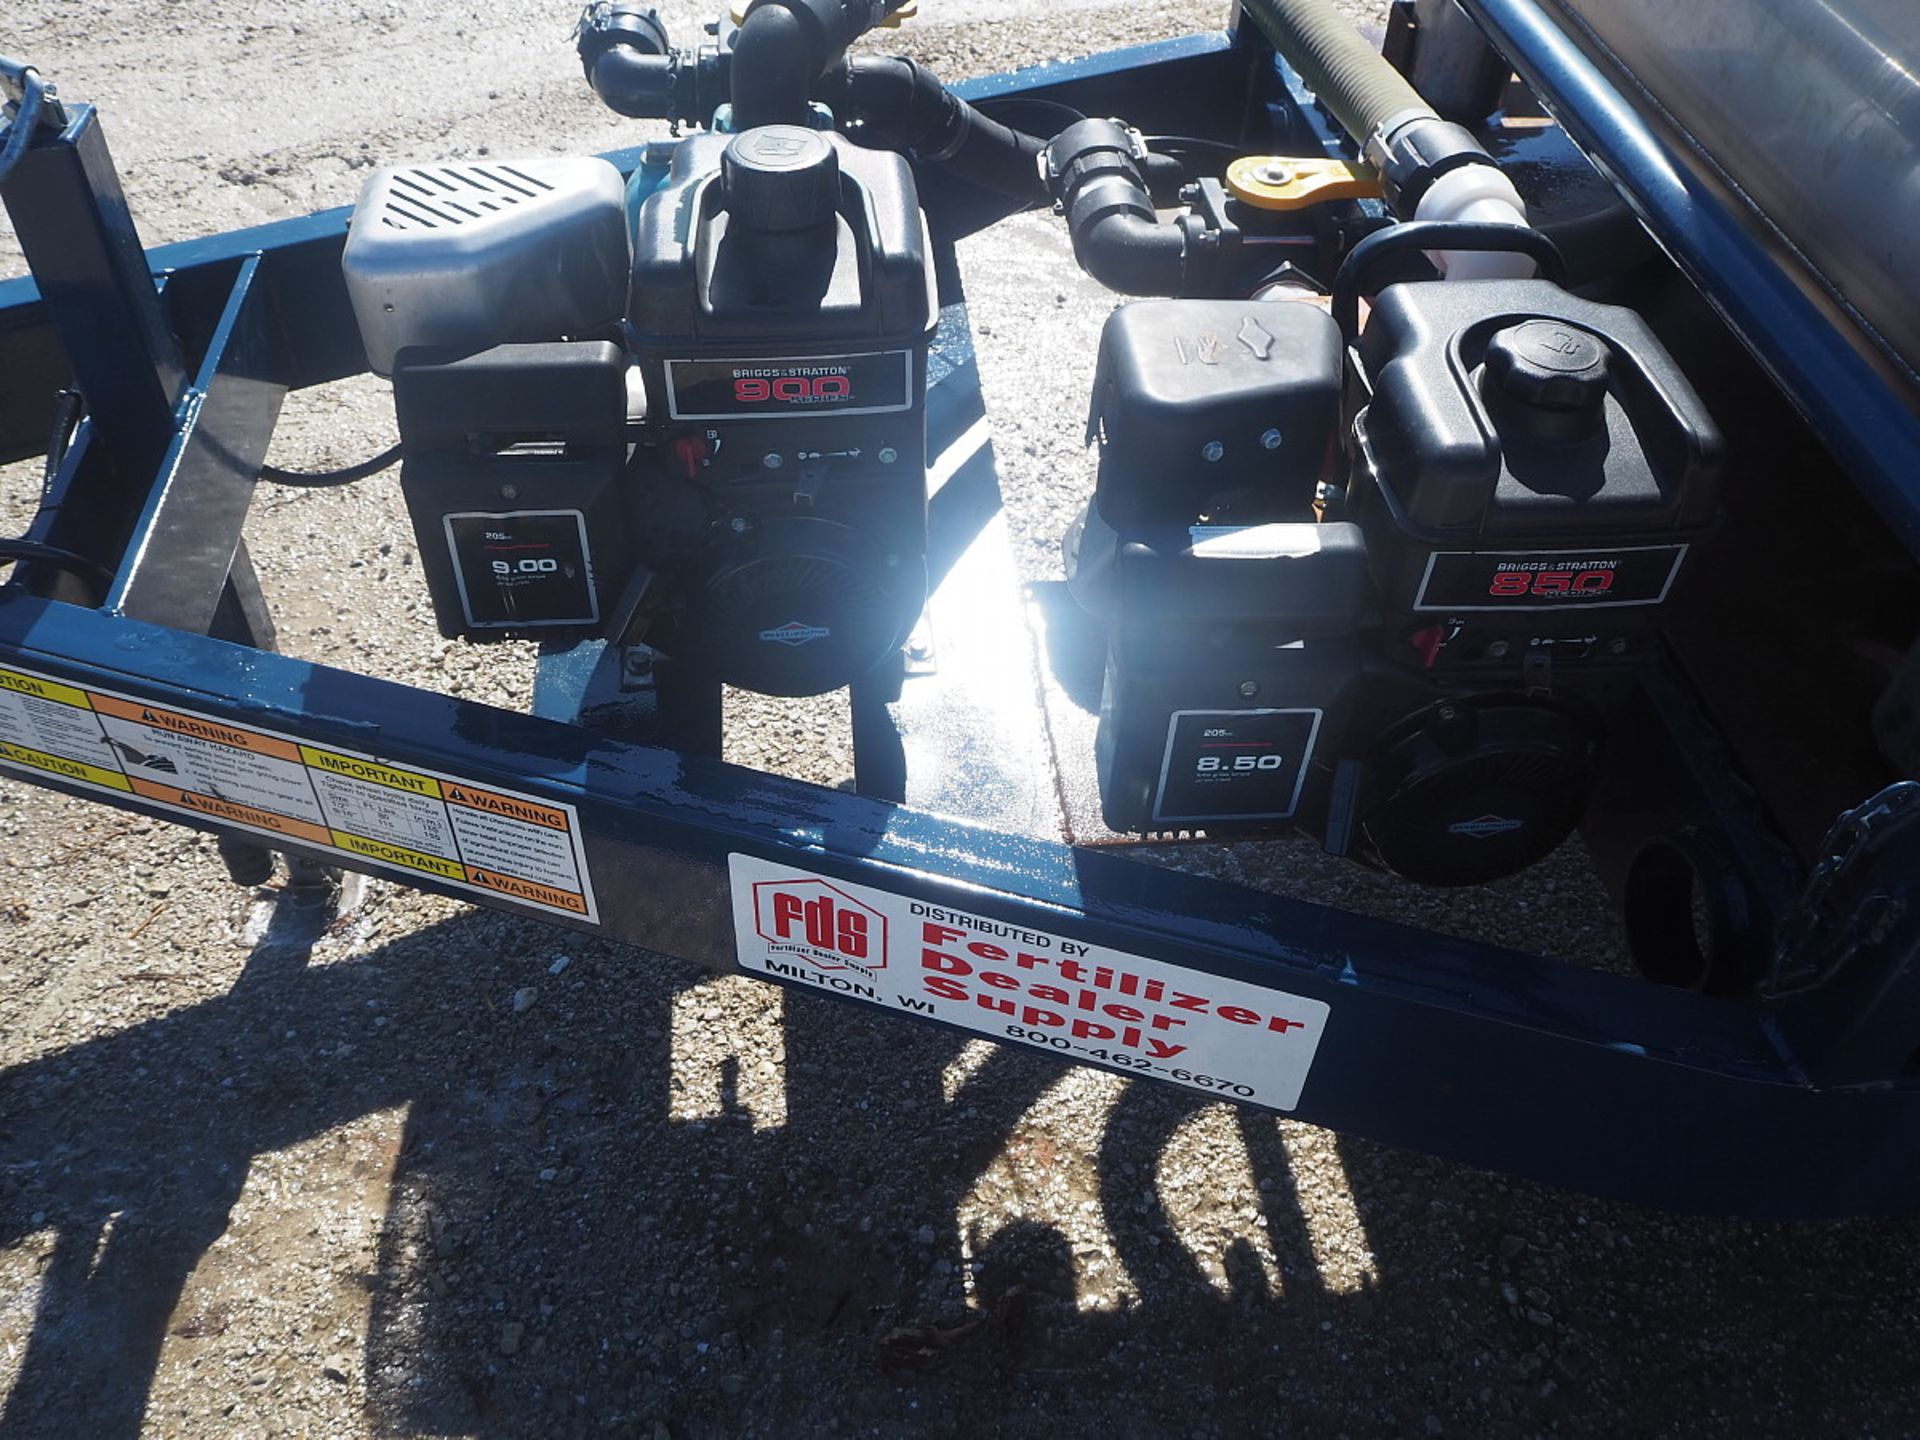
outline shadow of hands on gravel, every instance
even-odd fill
[[[1171,1177],[1164,1163],[1177,1132],[1209,1107],[1203,1098],[1141,1083],[1115,1089],[1085,1194],[1064,1183],[1065,1205],[1108,1237],[1095,1257],[1060,1224],[1009,1203],[985,1239],[956,1217],[1011,1144],[1041,1190],[1073,1166],[1025,1116],[1068,1072],[1050,1057],[995,1050],[949,1098],[941,1077],[966,1042],[801,994],[784,998],[783,1057],[751,1053],[725,1060],[716,1115],[674,1120],[673,1004],[705,971],[497,915],[474,911],[349,961],[310,968],[300,935],[270,932],[228,995],[0,1074],[0,1244],[55,1228],[33,1333],[0,1436],[139,1434],[154,1370],[184,1282],[227,1224],[253,1160],[381,1108],[410,1107],[375,1270],[363,1370],[373,1430],[494,1435],[934,1433],[1183,1435],[1538,1432],[1741,1433],[1815,1421],[1897,1433],[1916,1424],[1910,1335],[1919,1266],[1913,1225],[1766,1226],[1667,1219],[1232,1112],[1251,1186],[1233,1239],[1206,1261],[1167,1197],[1212,1183],[1206,1168]],[[1362,1278],[1344,1293],[1328,1284],[1326,1191],[1344,1195]],[[772,1058],[785,1065],[784,1124],[739,1103],[742,1074]],[[512,1013],[513,980],[561,944],[573,961],[524,1014]],[[1080,1278],[1090,1262],[1128,1277],[1105,1309],[1087,1309]],[[370,1002],[389,1023],[370,1035]]]

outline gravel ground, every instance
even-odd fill
[[[0,789],[0,1435],[882,1435],[1915,1434],[1920,1428],[1913,1335],[1920,1234],[1911,1222],[1784,1226],[1673,1218],[1544,1189],[832,1005],[380,883],[354,884],[339,915],[313,915],[228,886],[207,839],[4,780]],[[595,151],[635,140],[578,82],[562,8],[520,0],[430,16],[396,2],[174,0],[137,9],[15,0],[0,23],[0,51],[33,58],[75,99],[96,99],[149,244],[350,202],[369,166],[399,159]],[[532,657],[519,647],[465,648],[435,639],[392,475],[340,493],[267,491],[249,532],[286,651],[505,706],[527,705]],[[1105,297],[1074,271],[1056,221],[1030,215],[962,246],[1016,565],[1029,581],[1057,578],[1056,537],[1091,480],[1076,434]],[[1590,963],[1617,964],[1618,936],[1577,847],[1513,881],[1464,895],[1412,891],[1279,843],[1159,856],[1267,887]],[[1183,0],[1150,10],[961,0],[885,41],[955,77],[1219,24],[1220,7]],[[366,378],[290,397],[272,458],[303,468],[348,462],[391,440],[386,389]],[[728,756],[834,785],[851,771],[845,724],[833,704],[740,703]],[[0,472],[0,534],[26,520],[35,484],[28,466]],[[673,5],[675,35],[695,34],[691,9]],[[0,274],[20,267],[0,230]]]

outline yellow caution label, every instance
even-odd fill
[[[299,747],[301,757],[311,767],[357,780],[383,785],[394,789],[438,799],[442,794],[439,782],[431,777],[372,761],[318,749],[304,744]]]
[[[81,690],[39,677],[0,668],[0,689],[36,697],[45,700],[84,709],[91,708],[86,695]]]
[[[468,881],[467,869],[459,863],[390,843],[332,830],[333,843],[343,849],[377,860],[464,882]]]
[[[125,792],[132,788],[124,775],[95,766],[0,740],[0,758],[78,781]]]

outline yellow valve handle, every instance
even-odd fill
[[[879,29],[898,29],[907,20],[917,15],[918,5],[916,0],[908,0],[880,21],[874,28]],[[731,0],[729,14],[730,22],[736,26],[744,22],[746,11],[752,0]]]
[[[1328,200],[1379,198],[1383,193],[1378,173],[1373,167],[1335,159],[1250,156],[1232,161],[1225,175],[1227,187],[1236,198],[1257,209],[1288,212]]]

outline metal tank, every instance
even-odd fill
[[[1628,82],[1622,91],[1647,118],[1687,148],[1802,265],[1913,384],[1920,373],[1920,4],[1915,0],[1715,0],[1708,4],[1669,0],[1542,0],[1593,58]]]

